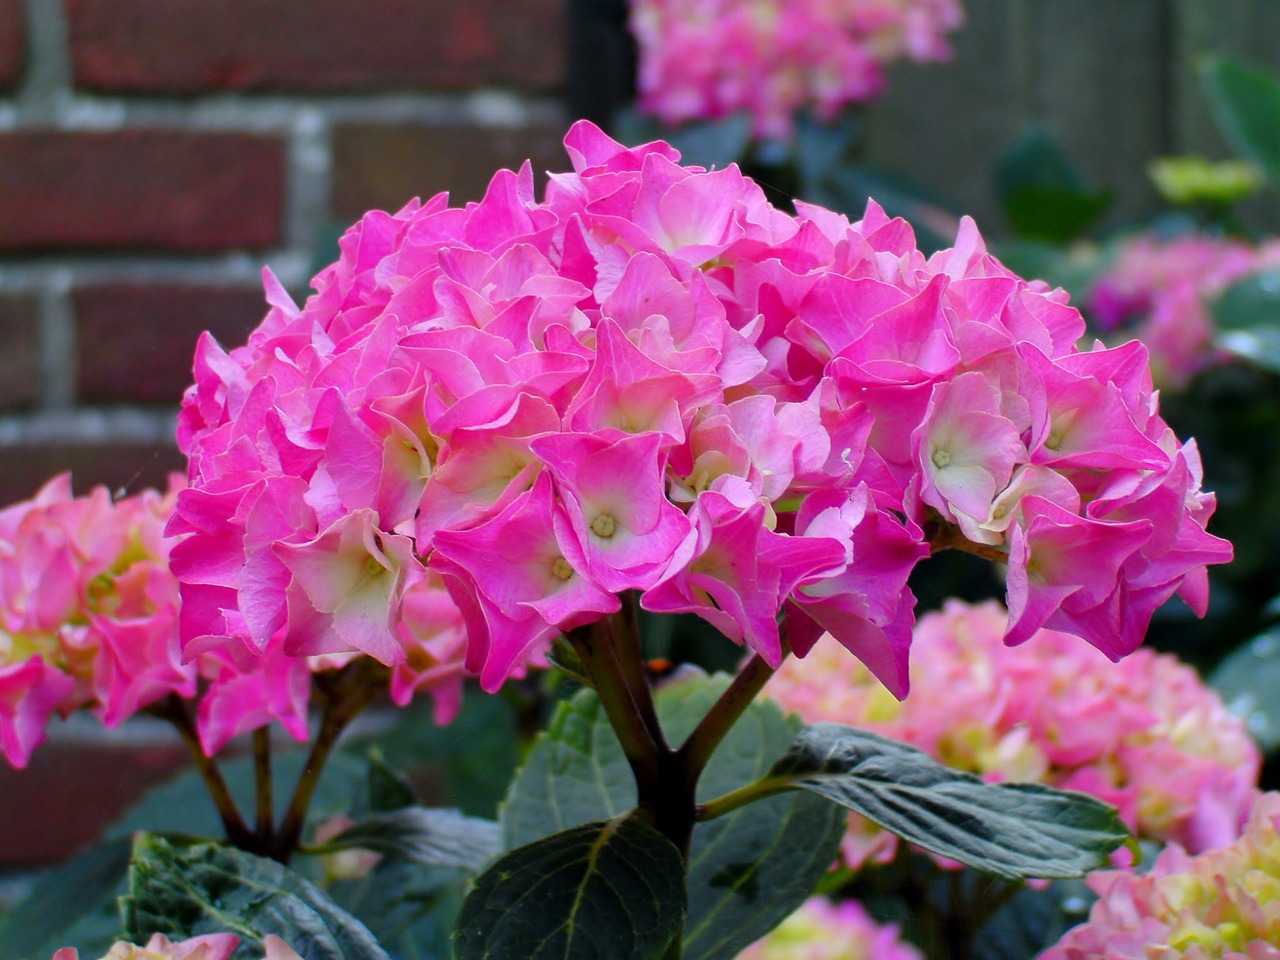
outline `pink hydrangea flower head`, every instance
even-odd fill
[[[170,693],[191,697],[196,688],[196,666],[183,662],[177,638],[178,585],[168,568],[169,543],[162,534],[182,480],[174,476],[167,494],[151,490],[115,499],[102,486],[81,497],[73,497],[68,475],[52,479],[33,499],[0,510],[0,688],[0,734],[8,760],[22,767],[44,735],[45,725],[54,712],[65,714],[81,706],[90,706],[111,727]]]
[[[825,629],[905,696],[914,601],[905,584],[917,560],[946,545],[967,544],[1010,561],[1015,641],[1045,625],[1076,632],[1115,657],[1133,649],[1153,609],[1175,592],[1202,608],[1205,564],[1224,560],[1230,548],[1204,531],[1214,503],[1201,489],[1197,462],[1160,419],[1141,347],[1078,351],[1083,322],[1061,293],[1016,277],[988,253],[974,224],[964,221],[953,248],[925,258],[909,226],[870,203],[858,222],[802,203],[795,216],[777,209],[741,170],[685,166],[667,143],[626,148],[584,121],[565,137],[573,170],[552,175],[540,201],[529,168],[497,173],[482,202],[451,208],[445,195],[366,216],[341,239],[339,260],[315,277],[313,294],[299,307],[268,277],[268,314],[244,345],[227,350],[203,338],[180,418],[179,439],[191,468],[168,529],[183,600],[179,629],[187,657],[217,656],[217,675],[267,656],[371,656],[393,667],[398,698],[438,677],[444,713],[457,680],[456,653],[489,691],[539,661],[555,636],[612,614],[628,590],[651,612],[693,612],[776,665],[790,649],[802,656]],[[878,18],[862,3],[860,29],[917,30],[902,3]],[[278,720],[294,714],[286,670],[269,701]],[[228,713],[213,740],[238,727]],[[749,16],[774,16],[763,2]]]
[[[715,119],[740,111],[750,114],[757,136],[783,138],[790,135],[794,113],[805,107],[822,119],[829,120],[846,104],[865,102],[885,88],[884,65],[904,56],[919,61],[945,60],[951,53],[944,37],[963,23],[963,7],[955,0],[762,0],[739,4],[728,0],[639,0],[631,5],[630,25],[639,47],[640,108],[668,123]]]
[[[1280,854],[1280,793],[1256,794],[1242,833],[1227,845],[1191,856],[1174,844],[1161,853],[1150,870],[1140,874],[1124,871],[1109,871],[1092,874],[1087,882],[1099,895],[1087,922],[1067,932],[1057,944],[1042,954],[1040,960],[1146,960],[1151,957],[1194,960],[1278,960],[1280,954]]]
[[[901,938],[898,926],[877,923],[858,902],[850,900],[834,903],[821,897],[810,899],[769,934],[739,954],[738,960],[922,960],[922,953]]]
[[[1143,648],[1117,664],[1066,634],[1042,629],[1016,648],[1003,644],[1008,616],[994,601],[975,606],[951,600],[943,610],[921,617],[912,639],[911,696],[900,703],[869,670],[842,666],[842,650],[826,636],[805,659],[787,661],[766,687],[766,694],[808,722],[828,721],[852,724],[913,744],[944,764],[995,780],[1033,781],[1090,793],[1118,807],[1125,822],[1140,836],[1177,844],[1196,852],[1231,842],[1243,824],[1260,769],[1261,754],[1242,726],[1191,668],[1170,657]],[[849,865],[893,855],[893,838],[858,821],[852,826],[843,851]]]

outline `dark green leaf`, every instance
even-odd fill
[[[376,740],[389,765],[417,774],[429,764],[422,788],[423,802],[454,807],[469,815],[493,818],[518,764],[521,739],[517,727],[516,710],[505,696],[483,693],[472,686],[464,698],[461,711],[447,727],[434,723],[431,704],[422,702],[394,712],[394,725],[377,733]],[[368,744],[355,743],[362,751]]]
[[[72,946],[82,949],[81,956],[103,955],[122,931],[115,898],[122,889],[129,861],[130,843],[127,837],[92,846],[42,877],[23,900],[10,909],[0,921],[0,957],[4,960],[43,960],[61,947]]]
[[[1082,880],[1059,880],[1043,889],[1024,888],[1003,905],[978,931],[972,946],[973,960],[1021,960],[1039,955],[1057,942],[1066,930],[1086,920],[1089,905],[1097,898]],[[975,884],[966,876],[971,894]]]
[[[1210,685],[1216,689],[1232,712],[1244,718],[1248,730],[1258,740],[1264,751],[1269,752],[1280,746],[1280,630],[1273,630],[1259,636],[1224,659],[1209,677]]]
[[[1096,192],[1088,189],[1065,153],[1054,139],[1042,128],[1032,127],[1009,148],[999,162],[996,173],[997,192],[1010,227],[1021,237],[1052,243],[1065,243],[1079,236],[1108,206],[1111,198],[1108,192]]]
[[[685,910],[684,867],[680,852],[654,828],[634,814],[582,825],[523,846],[503,857],[477,879],[475,887],[464,902],[455,939],[455,956],[460,960],[554,960],[658,960],[681,929]]]
[[[806,112],[797,117],[795,131],[795,160],[802,183],[807,187],[818,183],[832,173],[847,160],[859,137],[861,125],[861,115],[856,111],[845,111],[836,122],[820,122]]]
[[[407,807],[369,817],[322,844],[306,848],[307,853],[322,854],[351,849],[362,849],[425,864],[475,870],[501,851],[501,833],[497,822],[468,817],[455,810],[418,807]]]
[[[407,776],[401,771],[390,766],[387,762],[382,748],[376,744],[369,747],[366,753],[366,761],[368,765],[367,776],[368,810],[373,813],[382,813],[417,806],[417,795]]]
[[[198,842],[183,846],[150,834],[139,834],[135,841],[127,895],[120,900],[127,938],[141,944],[157,931],[175,939],[216,932],[230,932],[242,937],[237,956],[262,956],[262,942],[268,933],[279,936],[306,960],[388,960],[387,955],[363,924],[340,908],[316,886],[276,862],[212,843]]]
[[[1222,347],[1272,372],[1280,372],[1280,271],[1268,270],[1243,278],[1225,290],[1212,307],[1218,330],[1216,341]]]
[[[689,897],[684,949],[686,960],[729,960],[783,919],[808,896],[834,858],[848,821],[844,812],[817,797],[795,794],[759,802],[695,827],[689,857]],[[508,849],[587,821],[613,817],[636,803],[634,782],[623,753],[594,694],[584,690],[560,707],[515,779],[501,817]],[[713,798],[759,778],[791,742],[799,725],[769,702],[755,703],[728,735],[699,781],[699,799]],[[725,676],[685,678],[662,687],[657,694],[657,708],[669,740],[679,743],[693,728],[728,684]]]
[[[1109,863],[1108,855],[1130,838],[1115,809],[1086,794],[1058,790],[1036,783],[987,783],[972,774],[943,767],[917,748],[861,730],[837,724],[818,724],[804,729],[761,785],[769,789],[804,789],[859,813],[918,846],[991,875],[1010,879],[1078,876]]]
[[[327,888],[327,893],[344,909],[361,920],[391,955],[399,960],[447,960],[452,954],[452,934],[468,878],[461,871],[424,865],[404,860],[383,859],[373,871],[360,878],[335,880]]]
[[[1259,69],[1230,58],[1212,58],[1204,65],[1203,82],[1220,129],[1235,149],[1261,166],[1274,183],[1280,184],[1280,81],[1272,72]]]

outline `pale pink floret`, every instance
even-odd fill
[[[900,703],[870,670],[846,664],[843,652],[830,636],[820,639],[806,658],[787,660],[766,688],[766,694],[810,723],[826,721],[850,724],[911,743],[949,766],[994,780],[1033,781],[1090,793],[1118,807],[1125,822],[1137,835],[1201,851],[1230,843],[1243,825],[1261,766],[1261,754],[1245,730],[1194,670],[1171,657],[1143,648],[1117,664],[1067,634],[1043,629],[1015,648],[1004,645],[1008,614],[993,601],[975,606],[951,600],[942,611],[921,617],[912,639],[911,696]],[[892,836],[855,817],[842,850],[848,866],[891,857],[896,846]]]
[[[217,933],[198,936],[175,942],[162,934],[153,935],[144,948],[124,941],[114,943],[102,960],[230,960],[240,941],[240,937],[230,933]],[[300,960],[299,954],[277,936],[268,933],[263,942],[264,960]],[[52,960],[79,960],[78,950],[68,947],[55,952]]]
[[[1087,922],[1071,930],[1055,945],[1041,955],[1041,960],[1146,960],[1153,957],[1171,960],[1280,960],[1280,793],[1259,793],[1254,796],[1247,822],[1229,844],[1190,857],[1176,844],[1164,850],[1148,872],[1111,871],[1092,874],[1087,882],[1099,895]]]

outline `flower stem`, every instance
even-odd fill
[[[677,751],[687,775],[696,782],[715,750],[732,727],[759,694],[775,671],[758,653],[752,656]],[[785,634],[783,640],[784,655],[787,648]]]
[[[167,698],[152,705],[149,712],[164,719],[173,725],[185,744],[217,810],[228,839],[236,847],[247,850],[254,850],[254,836],[245,822],[216,762],[205,754],[196,729],[185,703],[177,694],[170,694]]]
[[[255,835],[260,849],[269,850],[274,840],[274,822],[272,762],[270,735],[270,727],[264,726],[253,731],[253,744],[256,796],[256,814]]]
[[[361,657],[332,676],[316,675],[315,682],[327,695],[323,709],[320,727],[281,823],[270,852],[272,858],[286,865],[299,845],[309,805],[326,763],[340,736],[352,720],[385,689],[386,668],[367,657]]]
[[[618,738],[636,779],[639,793],[656,788],[662,779],[660,755],[664,752],[665,744],[646,721],[641,703],[649,701],[649,711],[653,709],[646,682],[643,694],[635,686],[635,680],[627,678],[639,670],[639,639],[626,637],[628,631],[626,621],[618,622],[616,631],[611,617],[568,631],[567,636],[572,644]],[[621,658],[614,642],[621,642],[628,652]],[[634,658],[638,662],[624,666],[622,661]],[[653,722],[656,726],[656,710]]]

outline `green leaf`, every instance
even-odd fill
[[[848,822],[844,812],[817,797],[796,793],[753,804],[695,827],[689,855],[688,910],[683,952],[687,960],[732,960],[742,949],[769,931],[808,896],[835,857]],[[508,849],[587,821],[612,818],[636,803],[634,781],[621,749],[593,692],[583,691],[559,707],[548,730],[541,735],[515,779],[500,816]],[[753,704],[730,732],[699,780],[700,801],[732,790],[761,777],[794,738],[800,722],[784,716],[774,703],[763,701]],[[687,736],[729,683],[727,676],[683,678],[659,689],[655,700],[668,740],[677,743]]]
[[[1031,127],[1003,155],[996,170],[996,187],[1007,221],[1018,236],[1058,244],[1066,243],[1080,235],[1111,203],[1109,191],[1096,192],[1088,189],[1061,147],[1046,131],[1038,127]]]
[[[1259,164],[1275,184],[1280,184],[1280,80],[1272,73],[1229,58],[1209,58],[1203,69],[1202,80],[1216,120],[1225,137],[1239,153]]]
[[[635,814],[582,825],[523,846],[504,856],[479,878],[463,905],[455,941],[456,960],[553,960],[659,960],[681,929],[685,910],[684,867],[680,852],[659,832]]]
[[[1211,307],[1218,327],[1216,341],[1219,346],[1273,372],[1280,372],[1280,270],[1267,270],[1244,278],[1227,288]]]
[[[1108,855],[1131,838],[1114,808],[1086,794],[1058,790],[1036,783],[986,783],[973,774],[944,767],[914,747],[848,726],[825,723],[805,728],[759,786],[767,791],[803,788],[859,813],[915,845],[985,873],[1007,879],[1072,877],[1109,864]]]
[[[520,760],[520,738],[515,708],[506,696],[483,693],[476,687],[469,687],[459,714],[448,726],[437,725],[433,719],[433,707],[426,698],[394,713],[394,725],[376,732],[376,741],[391,766],[416,774],[428,768],[423,793],[425,803],[455,807],[469,815],[493,818]],[[353,742],[362,752],[367,745],[353,738]]]
[[[1280,747],[1280,630],[1271,630],[1257,637],[1225,658],[1209,677],[1209,684],[1216,689],[1232,712],[1244,718],[1247,728],[1267,753]]]
[[[500,827],[495,822],[466,816],[455,810],[427,808],[415,806],[373,815],[322,844],[306,847],[305,853],[323,854],[352,849],[363,849],[424,864],[476,870],[502,850]]]
[[[127,837],[92,846],[43,876],[24,899],[11,908],[0,921],[0,956],[3,960],[44,959],[61,947],[72,946],[79,948],[82,956],[103,956],[122,931],[115,898],[122,890],[130,857],[130,843]]]
[[[371,872],[360,878],[335,880],[325,889],[334,901],[365,924],[378,941],[396,960],[445,960],[452,955],[452,934],[469,878],[457,869],[431,867],[405,860],[383,859]]]
[[[416,793],[408,777],[401,771],[389,765],[380,746],[375,744],[369,747],[366,754],[367,769],[366,784],[368,810],[373,813],[382,813],[417,806]]]
[[[263,940],[268,933],[281,937],[306,960],[390,960],[363,924],[340,908],[319,888],[276,862],[205,841],[181,845],[145,832],[136,837],[130,869],[128,894],[120,900],[127,938],[141,944],[157,931],[175,939],[216,932],[233,932],[242,938],[237,956],[261,957]]]

